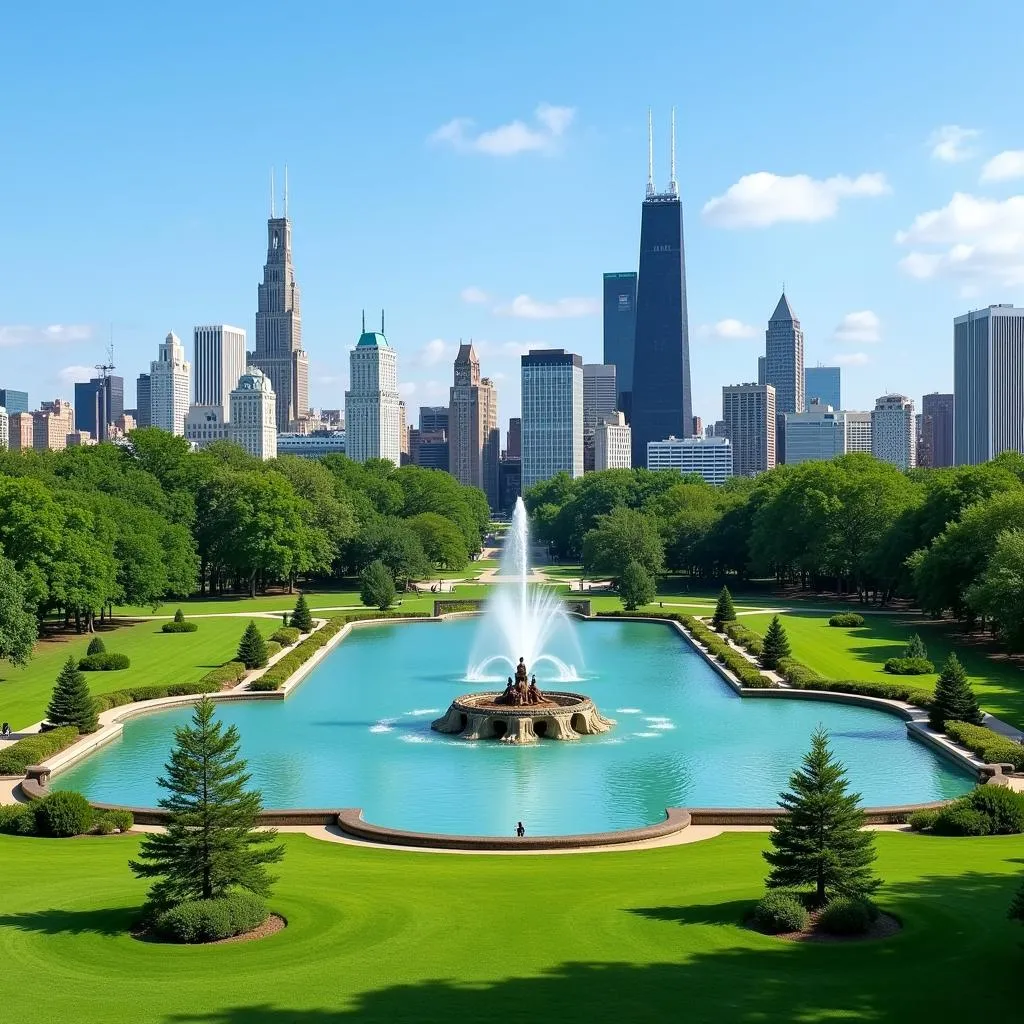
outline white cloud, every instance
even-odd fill
[[[72,343],[90,340],[93,336],[93,327],[86,325],[64,325],[56,324],[42,327],[23,325],[0,325],[0,347],[15,347],[42,344],[55,344]]]
[[[1024,150],[1008,150],[1000,153],[988,160],[983,167],[981,174],[981,181],[1005,181],[1024,177]]]
[[[783,176],[763,171],[743,176],[722,195],[711,199],[704,205],[702,213],[709,223],[723,228],[766,227],[779,222],[818,222],[835,216],[841,199],[852,197],[878,197],[891,191],[884,175],[879,172],[862,174],[854,178],[839,174],[822,181],[803,174]]]
[[[533,299],[529,295],[523,294],[514,298],[510,304],[496,307],[494,311],[498,315],[529,319],[575,318],[595,315],[600,312],[601,304],[598,299],[573,297],[561,298],[551,302],[543,302]]]
[[[429,341],[423,346],[418,355],[418,361],[425,366],[433,366],[446,361],[450,361],[454,359],[457,349],[454,343],[449,343],[442,339],[437,338]]]
[[[526,152],[552,152],[570,127],[575,115],[575,108],[540,103],[534,113],[535,124],[530,125],[518,119],[495,128],[475,133],[473,120],[465,117],[455,118],[438,128],[430,137],[430,142],[447,144],[459,152],[470,153],[475,152],[495,156],[508,156]]]
[[[852,353],[844,353],[833,356],[833,360],[836,364],[849,367],[862,366],[870,362],[869,356],[863,352],[856,352]]]
[[[942,275],[960,279],[966,288],[983,281],[1007,287],[1024,286],[1024,194],[996,200],[955,192],[947,206],[918,215],[909,228],[896,234],[896,243],[912,249],[900,262],[902,269],[912,277],[924,280]]]
[[[927,143],[931,150],[932,158],[945,162],[960,162],[968,159],[974,155],[975,151],[968,143],[980,135],[980,130],[965,128],[958,125],[945,125],[935,130],[930,136]]]
[[[66,385],[80,382],[84,383],[97,376],[97,371],[94,366],[72,365],[59,370],[57,374],[57,379],[61,384]]]
[[[489,296],[485,291],[475,286],[469,286],[461,290],[460,295],[462,301],[468,304],[486,304],[489,300]]]
[[[836,341],[851,343],[875,343],[879,341],[881,324],[879,317],[872,310],[865,310],[846,314],[836,328],[834,334]]]
[[[735,318],[727,318],[712,324],[701,325],[697,329],[698,335],[702,336],[728,340],[753,338],[762,333],[758,329]]]

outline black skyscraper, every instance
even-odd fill
[[[654,189],[652,154],[646,195],[642,209],[639,273],[637,293],[632,408],[632,461],[634,467],[646,466],[647,443],[672,436],[685,437],[689,433],[692,415],[682,209],[675,178],[674,112],[672,126],[672,165],[668,191],[660,193]]]
[[[628,423],[631,417],[631,406],[636,312],[637,273],[633,272],[604,274],[603,315],[603,363],[616,366],[616,379],[618,391],[617,408],[625,414]]]
[[[107,377],[90,379],[88,383],[76,383],[74,387],[75,399],[75,430],[86,431],[97,441],[106,441],[108,434],[107,427],[123,415],[124,409],[123,397],[124,391],[124,380],[118,376],[105,376]]]

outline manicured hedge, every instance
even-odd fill
[[[38,763],[68,747],[77,740],[79,733],[75,726],[64,726],[42,733],[34,734],[16,742],[0,750],[0,775],[23,775],[27,767]]]
[[[976,788],[965,796],[940,810],[931,825],[934,834],[951,836],[1002,835],[1019,834],[1024,832],[1024,794],[1003,786],[988,784]]]
[[[297,628],[291,627],[280,627],[269,638],[269,642],[275,642],[283,646],[290,646],[296,642],[302,634]]]
[[[40,835],[58,838],[67,838],[87,833],[92,829],[96,814],[86,798],[80,792],[59,790],[51,793],[33,805],[37,830]]]
[[[271,640],[267,640],[265,645],[268,661],[283,649],[283,645],[279,642]]]
[[[671,616],[682,623],[695,639],[704,647],[711,656],[737,676],[743,686],[753,688],[771,688],[775,685],[772,680],[762,674],[755,665],[731,647],[715,632],[694,617],[690,616]]]
[[[0,834],[31,836],[36,834],[35,816],[31,805],[19,804],[8,805],[0,804]]]
[[[828,621],[829,626],[836,627],[860,627],[865,624],[865,620],[864,616],[857,613],[839,613],[830,617]]]
[[[926,708],[931,704],[932,696],[931,691],[898,682],[878,682],[855,680],[832,680],[824,678],[806,666],[792,658],[786,658],[779,661],[779,671],[790,686],[796,689],[804,689],[848,693],[906,702],[922,708]]]
[[[128,688],[96,696],[95,701],[98,712],[136,702],[169,697],[219,692],[222,687],[221,683],[214,681],[207,681],[203,679],[192,683],[142,686]]]
[[[97,812],[94,829],[103,836],[115,832],[126,833],[133,827],[134,823],[132,812],[124,809],[116,809],[103,812]]]
[[[166,634],[172,634],[191,633],[197,631],[199,627],[197,622],[192,621],[174,621],[165,623],[161,627],[161,631]]]
[[[822,911],[818,923],[819,928],[825,933],[840,936],[862,935],[867,932],[873,920],[877,918],[877,911],[866,899],[851,897],[839,896],[833,898]]]
[[[1012,763],[1016,771],[1024,771],[1024,747],[1001,735],[985,727],[956,721],[946,721],[945,732],[952,739],[966,748],[987,763]]]
[[[884,671],[891,674],[902,675],[911,675],[930,674],[934,672],[934,666],[932,662],[924,658],[908,657],[889,658],[884,664]]]
[[[260,898],[250,893],[239,892],[216,899],[185,901],[157,916],[154,921],[154,930],[160,935],[178,942],[191,943],[215,941],[252,931],[265,922],[269,915],[267,907]]]
[[[938,816],[939,811],[932,809],[925,809],[914,812],[907,817],[907,823],[911,830],[917,832],[924,831],[932,828]]]
[[[116,671],[130,668],[130,660],[125,654],[114,652],[102,652],[86,656],[79,661],[78,668],[82,671]]]
[[[785,890],[768,890],[758,902],[752,915],[755,924],[764,931],[773,934],[795,933],[805,931],[809,924],[809,914],[798,895]]]
[[[747,627],[735,621],[729,621],[724,624],[724,631],[729,638],[756,657],[760,657],[763,652],[763,641],[761,637]]]

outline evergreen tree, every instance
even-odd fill
[[[382,610],[389,608],[394,601],[395,595],[395,587],[394,580],[387,566],[381,560],[375,560],[368,565],[361,575],[361,599],[365,605],[377,607]]]
[[[47,721],[54,726],[75,725],[82,734],[95,731],[97,727],[97,716],[94,702],[84,675],[78,668],[75,657],[69,657],[57,679],[47,711]]]
[[[99,636],[94,636],[90,641],[87,650],[87,657],[96,654],[101,654],[106,652],[105,643]]]
[[[766,883],[769,888],[797,888],[813,885],[815,905],[821,906],[833,895],[867,897],[882,883],[873,877],[872,863],[876,856],[873,833],[862,830],[865,820],[859,805],[860,794],[848,794],[844,767],[835,760],[829,747],[827,733],[820,727],[813,732],[811,749],[804,758],[802,768],[795,771],[790,779],[790,790],[781,794],[779,804],[786,812],[769,836],[773,849],[763,853],[772,868]]]
[[[945,663],[935,688],[935,693],[929,712],[929,721],[932,728],[942,731],[947,721],[960,721],[972,724],[980,724],[983,718],[971,685],[961,664],[955,654],[951,653]]]
[[[625,609],[631,611],[637,608],[650,603],[656,595],[656,586],[651,575],[639,561],[631,561],[626,567],[619,582],[619,592]]]
[[[242,636],[237,653],[238,660],[244,663],[247,669],[262,668],[267,664],[268,656],[265,640],[256,625],[254,620],[250,620]]]
[[[185,622],[185,617],[183,612],[181,608],[178,608],[175,612],[173,617],[173,621],[180,624]]]
[[[282,859],[284,846],[275,842],[276,830],[255,830],[256,819],[261,809],[261,792],[245,788],[251,778],[239,753],[239,733],[233,725],[226,729],[214,716],[214,703],[206,697],[196,705],[190,725],[175,729],[175,746],[158,785],[168,792],[159,801],[159,806],[169,812],[165,833],[150,833],[143,839],[137,859],[129,863],[137,877],[160,879],[150,888],[149,901],[154,908],[163,909],[185,900],[218,898],[239,887],[266,897],[274,880],[265,867]]]
[[[763,649],[759,660],[764,669],[774,669],[778,667],[780,659],[789,657],[791,650],[785,630],[781,623],[779,616],[775,614],[763,639]]]
[[[731,595],[727,587],[723,586],[718,599],[712,621],[714,628],[720,631],[726,622],[733,621],[737,618]]]
[[[307,603],[303,593],[300,592],[291,616],[290,625],[298,630],[302,633],[309,633],[313,628],[313,620]]]
[[[928,656],[927,650],[923,641],[917,633],[910,636],[903,655],[904,658],[913,658],[927,660]]]

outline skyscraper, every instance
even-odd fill
[[[262,283],[258,289],[255,349],[248,361],[263,370],[269,379],[276,396],[277,428],[280,434],[292,430],[294,421],[308,413],[308,358],[302,347],[300,301],[300,292],[295,280],[292,256],[291,222],[288,215],[287,172],[286,170],[283,217],[275,217],[273,179],[271,183],[271,215],[268,221],[268,250]]]
[[[957,465],[982,463],[1005,450],[1024,451],[1024,309],[1007,304],[998,304],[957,317],[954,321],[954,454]]]
[[[595,432],[601,417],[617,410],[618,395],[616,378],[617,370],[615,364],[584,364],[583,371],[584,471],[592,471],[595,467]]]
[[[647,443],[673,436],[684,436],[690,429],[692,412],[682,208],[675,175],[675,116],[672,112],[671,166],[668,190],[660,193],[655,189],[653,167],[653,138],[649,118],[649,176],[642,211],[633,375],[631,421],[634,468],[646,465]]]
[[[74,431],[74,413],[70,404],[59,398],[51,402],[43,401],[39,410],[33,412],[32,442],[35,451],[55,450],[53,451],[66,449],[68,436]]]
[[[28,393],[12,389],[0,388],[0,405],[6,409],[9,415],[14,413],[25,412],[29,412],[28,397]]]
[[[400,417],[397,378],[397,355],[382,332],[366,332],[364,319],[364,330],[350,354],[350,388],[345,394],[346,450],[348,457],[358,462],[381,457],[400,466]]]
[[[631,428],[626,424],[624,414],[618,411],[599,415],[594,437],[594,469],[598,471],[621,468],[631,469]]]
[[[829,405],[812,402],[806,412],[785,414],[786,454],[787,464],[794,465],[813,460],[825,460],[846,454],[845,416],[841,411],[836,411]]]
[[[771,384],[762,385],[747,383],[723,387],[723,414],[727,435],[732,444],[733,472],[737,475],[753,475],[774,468],[776,464],[776,431],[777,419],[774,388]]]
[[[498,508],[498,465],[500,438],[498,430],[497,391],[489,378],[481,378],[479,362],[473,344],[461,344],[454,363],[454,381],[450,391],[448,440],[449,444],[449,471],[462,485],[478,487],[483,490],[492,509]]]
[[[221,406],[226,416],[230,416],[230,394],[237,386],[240,378],[246,369],[246,334],[243,329],[227,325],[206,325],[194,327],[194,349],[193,368],[194,384],[192,400],[196,406]]]
[[[151,385],[151,379],[150,374],[144,373],[138,376],[136,384],[136,420],[138,428],[152,426]]]
[[[583,364],[581,356],[559,349],[532,350],[521,358],[522,386],[522,489],[524,493],[532,486],[564,471],[574,478],[583,476]]]
[[[605,273],[603,279],[603,363],[614,365],[618,392],[614,407],[623,412],[628,423],[631,414],[636,312],[637,272],[621,272],[617,273]]]
[[[450,414],[449,406],[421,406],[419,410],[419,428],[422,433],[442,431],[447,435],[449,430]]]
[[[8,424],[9,450],[14,451],[30,450],[34,448],[34,415],[29,412],[8,412]]]
[[[912,468],[916,465],[916,438],[914,402],[906,396],[898,394],[888,394],[878,398],[872,414],[872,454],[881,461],[886,461],[904,470]]]
[[[805,387],[804,391],[805,403],[805,411],[815,399],[823,406],[830,406],[837,411],[842,410],[841,391],[841,367],[818,366],[812,367],[806,367],[804,371]]]
[[[190,389],[191,381],[190,366],[185,357],[185,350],[178,337],[171,331],[158,349],[158,359],[151,362],[150,383],[151,425],[177,435],[184,435],[184,423],[190,402]]]
[[[248,367],[229,394],[229,438],[242,447],[251,455],[262,460],[274,459],[277,454],[276,402],[270,381],[262,371],[255,367]]]
[[[76,383],[74,387],[74,396],[75,428],[79,431],[86,431],[97,441],[107,440],[109,425],[115,422],[124,413],[124,379],[118,376],[104,376],[90,379],[87,383]]]
[[[6,407],[0,406],[0,450],[4,451],[8,450],[10,441],[9,432],[9,419]]]
[[[923,396],[922,403],[923,431],[930,454],[930,465],[934,468],[948,467],[954,465],[954,419],[955,407],[953,394],[931,393]]]
[[[522,446],[522,421],[521,417],[511,417],[509,421],[509,426],[507,434],[507,457],[512,458],[521,458]]]
[[[804,387],[804,344],[803,333],[784,292],[783,292],[766,329],[765,368],[765,383],[775,387],[777,415],[803,412],[805,404]]]

